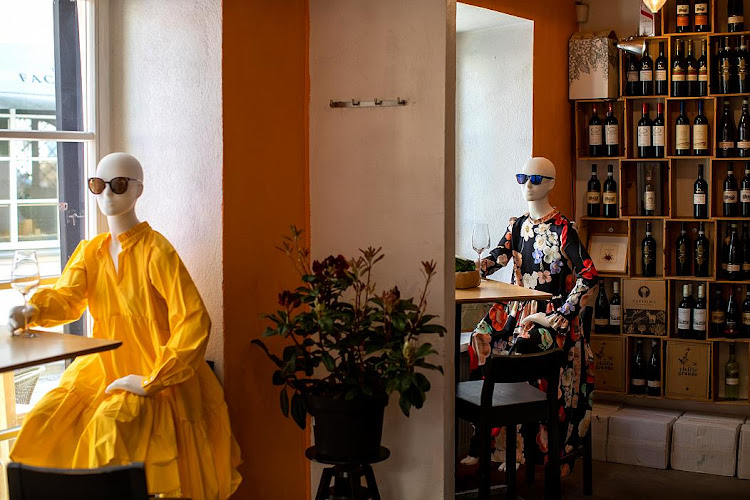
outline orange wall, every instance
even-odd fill
[[[507,0],[467,0],[462,2],[534,21],[533,102],[533,155],[546,157],[555,163],[557,170],[556,186],[550,195],[551,203],[572,219],[574,207],[572,191],[573,173],[572,161],[571,108],[568,98],[568,38],[578,30],[574,0],[537,0],[529,1]]]
[[[309,498],[309,466],[303,454],[307,441],[306,433],[280,414],[278,388],[271,385],[272,366],[259,349],[250,346],[250,339],[261,337],[265,324],[260,315],[275,310],[278,291],[295,283],[295,275],[286,257],[275,249],[292,224],[307,230],[309,226],[307,148],[308,132],[307,107],[309,90],[307,65],[308,45],[308,10],[306,1],[255,0],[223,0],[223,100],[224,160],[223,180],[224,320],[225,327],[224,358],[225,390],[234,432],[241,448],[244,462],[240,469],[244,480],[234,499],[294,500]]]

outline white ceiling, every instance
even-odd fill
[[[526,22],[532,23],[532,21],[517,17],[478,7],[461,3],[456,3],[456,32],[458,33],[496,28]]]

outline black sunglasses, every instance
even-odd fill
[[[142,182],[138,179],[125,177],[115,177],[108,181],[104,181],[103,179],[96,177],[92,177],[88,179],[88,187],[91,192],[96,195],[101,194],[104,190],[106,185],[109,185],[112,192],[119,195],[124,193],[128,190],[129,181],[133,181]]]
[[[519,173],[516,176],[517,182],[520,184],[525,184],[529,179],[533,185],[540,185],[543,179],[547,179],[554,180],[554,178],[552,177],[541,175],[530,175]]]

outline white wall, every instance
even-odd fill
[[[128,152],[140,160],[145,170],[145,190],[137,208],[138,216],[167,237],[180,254],[197,286],[212,318],[213,326],[207,357],[216,361],[221,375],[223,353],[222,242],[222,86],[221,77],[222,33],[221,0],[110,0],[110,48],[111,150]]]
[[[614,30],[620,39],[636,34],[638,29],[640,7],[644,3],[640,0],[586,0],[585,3],[589,4],[589,17],[588,22],[579,25],[581,31],[601,31]]]
[[[527,205],[514,176],[532,154],[533,44],[533,22],[474,8],[486,12],[488,16],[502,16],[507,24],[510,17],[515,23],[493,28],[458,33],[456,48],[457,88],[456,95],[456,255],[477,260],[477,255],[472,246],[472,229],[475,222],[488,223],[493,248],[504,234],[510,217],[519,216],[527,211]],[[494,274],[491,278],[508,282],[512,270],[508,268]],[[461,9],[456,23],[460,23]]]
[[[313,259],[332,253],[352,255],[362,246],[382,246],[386,255],[375,276],[380,289],[397,284],[404,296],[415,295],[421,282],[420,260],[437,260],[440,274],[429,295],[429,307],[450,329],[453,319],[453,151],[454,77],[453,1],[440,0],[380,0],[316,0],[310,3],[310,159],[311,239]],[[395,395],[387,409],[383,443],[392,450],[390,459],[374,467],[382,498],[429,500],[453,496],[452,420],[453,398],[452,344],[450,335],[434,341],[441,355],[434,361],[446,367],[445,377],[433,372],[428,375],[432,385],[425,406],[407,418],[401,414]],[[329,100],[392,98],[398,96],[409,100],[406,107],[375,109],[330,109]],[[311,490],[315,493],[321,470],[313,463]]]

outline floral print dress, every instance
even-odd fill
[[[532,219],[528,213],[519,218],[512,218],[505,234],[496,248],[492,250],[490,257],[496,264],[487,270],[491,274],[512,261],[513,271],[512,282],[528,288],[551,293],[553,297],[551,301],[531,301],[520,304],[513,339],[502,338],[501,332],[506,324],[510,303],[495,303],[473,332],[470,352],[473,368],[483,365],[490,353],[498,354],[509,350],[520,353],[539,352],[558,346],[567,353],[567,361],[562,368],[560,380],[560,394],[561,409],[559,421],[562,453],[567,453],[576,448],[588,431],[593,401],[592,394],[594,387],[593,354],[583,335],[580,317],[586,306],[593,306],[596,297],[597,271],[570,221],[556,210],[539,220]],[[534,322],[520,327],[523,317],[544,311],[553,329],[541,328],[532,329]],[[547,444],[547,429],[542,425],[537,432],[538,451],[546,458]],[[581,363],[586,363],[586,380],[581,379]],[[546,389],[546,380],[539,380],[539,387]],[[536,456],[534,461],[541,462],[541,456]]]

